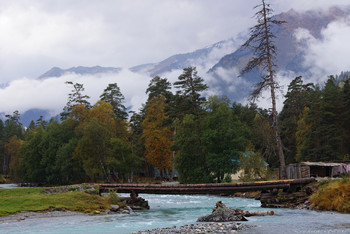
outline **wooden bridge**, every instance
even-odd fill
[[[232,183],[204,184],[99,184],[99,190],[100,194],[105,192],[116,191],[119,193],[129,193],[133,192],[136,193],[159,194],[232,194],[237,192],[260,191],[267,191],[275,189],[283,189],[284,191],[288,191],[293,192],[297,191],[304,186],[308,184],[317,181],[313,178],[303,178],[305,179],[283,180],[273,181],[251,182]]]

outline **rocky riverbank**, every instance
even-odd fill
[[[50,211],[42,212],[24,211],[19,212],[19,213],[7,216],[0,216],[0,223],[19,222],[27,219],[44,218],[63,217],[67,216],[84,215],[88,215],[88,214],[70,211]]]
[[[318,187],[318,183],[313,183],[306,186],[299,191],[292,192],[288,191],[283,191],[275,189],[268,192],[262,192],[258,198],[261,202],[261,206],[267,208],[288,208],[307,209],[311,208],[310,196],[317,191]]]
[[[134,232],[136,234],[165,234],[186,233],[237,233],[238,230],[242,230],[250,227],[251,226],[240,223],[228,222],[230,223],[209,223],[191,224],[180,226],[175,226],[167,228],[160,228],[149,230]]]

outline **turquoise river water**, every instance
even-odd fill
[[[199,195],[163,195],[141,194],[139,195],[149,201],[150,210],[134,212],[133,214],[127,215],[122,214],[89,216],[87,215],[80,215],[64,217],[48,218],[36,218],[28,219],[18,222],[0,223],[0,233],[82,233],[86,234],[91,233],[129,233],[134,231],[151,229],[161,227],[165,227],[178,226],[186,224],[195,223],[198,217],[210,214],[217,200],[222,200],[224,204],[230,207],[248,210],[272,210],[268,209],[260,208],[260,202],[256,200],[239,198]],[[240,233],[329,233],[350,233],[350,215],[331,212],[321,212],[305,210],[289,209],[272,209],[276,212],[274,216],[249,217],[247,224],[255,226],[246,230],[240,231]]]

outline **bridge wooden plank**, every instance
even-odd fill
[[[111,190],[115,190],[121,193],[128,193],[132,191],[139,193],[169,194],[210,194],[229,193],[251,191],[259,191],[275,189],[287,189],[297,186],[301,186],[315,181],[315,178],[306,178],[308,179],[284,180],[272,181],[250,182],[233,183],[211,184],[165,184],[167,185],[159,184],[99,184],[100,192],[105,192]]]

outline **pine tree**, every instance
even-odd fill
[[[321,137],[323,141],[322,148],[322,160],[338,160],[342,159],[342,139],[344,135],[342,127],[342,101],[340,89],[336,84],[334,76],[330,76],[326,83],[324,88],[322,92],[321,107],[322,112],[321,113],[322,122],[321,123],[322,133]]]
[[[164,96],[167,103],[169,102],[172,96],[172,94],[170,90],[171,88],[171,84],[166,78],[162,78],[158,76],[155,76],[150,82],[146,91],[146,94],[148,94],[148,100],[150,100],[154,97],[156,97],[160,95]]]
[[[116,117],[121,119],[126,120],[128,116],[127,111],[126,113],[127,108],[121,103],[123,103],[125,98],[124,97],[120,90],[120,89],[117,84],[118,83],[111,83],[113,84],[109,84],[107,88],[105,89],[103,93],[100,97],[101,100],[109,103],[113,106],[113,110],[116,115]]]
[[[200,94],[208,88],[208,87],[204,82],[202,78],[197,75],[196,67],[189,67],[183,69],[183,73],[178,77],[178,81],[174,82],[174,86],[177,90],[176,94],[174,98],[174,105],[176,108],[175,112],[176,112],[178,116],[183,116],[186,114],[193,114],[199,116],[203,109],[203,104],[207,99]]]
[[[281,137],[283,141],[286,152],[286,162],[291,163],[295,162],[296,150],[296,136],[297,128],[299,117],[303,111],[306,106],[310,106],[310,92],[313,88],[313,84],[304,84],[301,75],[292,80],[288,87],[288,91],[285,96],[286,98],[282,111],[279,116],[280,123],[279,128],[280,126]]]
[[[343,139],[346,144],[345,145],[346,150],[345,155],[350,155],[350,143],[349,145],[350,139],[350,94],[350,78],[346,78],[348,79],[345,79],[344,84],[342,91],[343,95],[342,94],[343,111],[342,109],[343,117],[342,128],[344,129],[345,133],[344,139]]]
[[[298,141],[302,143],[301,145],[297,143],[297,158],[301,161],[316,161],[325,160],[322,158],[323,152],[322,133],[323,135],[322,122],[322,109],[321,107],[322,91],[319,86],[316,86],[314,90],[310,92],[311,101],[310,108],[304,112],[299,119],[303,121],[302,123],[301,130],[305,132],[298,133],[296,134],[301,134],[302,138]],[[300,124],[298,121],[298,132],[300,129]]]
[[[270,7],[270,4],[265,3],[265,0],[262,0],[262,3],[254,8],[262,7],[255,15],[258,24],[251,28],[250,29],[250,37],[243,45],[243,47],[248,47],[253,49],[254,55],[243,70],[242,69],[241,76],[257,67],[261,68],[262,72],[266,74],[262,77],[262,81],[257,84],[255,89],[252,94],[252,99],[258,98],[264,89],[270,89],[270,93],[272,104],[272,120],[273,118],[272,126],[275,136],[280,164],[281,178],[286,178],[285,161],[283,147],[278,128],[276,105],[276,99],[275,92],[279,87],[275,79],[275,68],[276,66],[274,61],[276,56],[276,48],[273,41],[275,36],[272,32],[272,25],[279,25],[285,22],[281,21],[277,21],[270,16],[273,11]]]
[[[142,138],[143,133],[142,122],[144,121],[145,117],[145,110],[144,106],[140,111],[139,113],[133,112],[131,112],[132,114],[130,118],[129,124],[130,130],[130,137],[131,151],[134,156],[141,159],[144,159],[145,151],[145,146],[143,136]],[[150,168],[146,166],[148,165],[143,165],[142,167],[148,176],[152,175],[153,171],[149,170],[145,170]]]
[[[79,106],[83,107],[87,109],[91,108],[91,104],[87,101],[90,97],[86,95],[83,95],[83,93],[85,89],[83,86],[83,84],[77,83],[73,84],[73,82],[69,81],[67,81],[66,84],[74,86],[71,92],[68,97],[68,101],[61,114],[61,118],[62,120],[67,119],[68,116],[71,112],[74,106]]]

